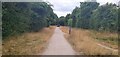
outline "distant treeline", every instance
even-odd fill
[[[30,2],[31,3],[25,2],[3,2],[2,5],[2,32],[3,38],[5,38],[9,36],[15,35],[19,34],[18,35],[25,32],[34,32],[38,31],[43,28],[45,27],[49,27],[50,25],[54,25],[59,24],[65,26],[69,25],[68,24],[68,20],[70,19],[74,19],[72,21],[72,27],[74,27],[86,29],[91,29],[99,31],[104,31],[117,32],[119,27],[119,22],[120,20],[118,19],[120,14],[120,10],[118,6],[116,4],[108,3],[107,3],[103,5],[99,5],[99,3],[95,2],[82,2],[80,3],[80,7],[76,7],[72,12],[72,14],[67,14],[66,17],[62,16],[58,19],[57,15],[53,12],[52,5],[50,3],[42,2],[38,2],[34,3]]]
[[[108,3],[107,3],[103,5],[99,5],[99,3],[95,2],[81,2],[80,5],[80,7],[76,7],[73,11],[72,14],[67,14],[66,17],[63,16],[59,18],[61,20],[60,24],[61,22],[61,25],[67,25],[68,19],[73,19],[73,22],[72,27],[74,27],[86,29],[91,29],[99,31],[104,31],[117,32],[118,30],[118,14],[119,16],[118,12],[119,8],[116,4]]]
[[[45,27],[49,27],[49,25],[55,25],[56,23],[56,19],[58,18],[56,14],[54,13],[52,8],[51,7],[52,5],[48,3],[44,2],[34,2],[36,3],[29,2],[31,3],[25,2],[3,2],[2,5],[2,31],[3,39],[9,36],[15,35],[19,34],[18,35],[25,32],[33,32],[31,31],[35,32],[38,31],[43,28]]]

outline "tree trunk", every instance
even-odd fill
[[[69,34],[71,34],[71,27],[69,27]]]

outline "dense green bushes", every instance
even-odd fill
[[[80,8],[78,20],[80,21],[78,21],[79,23],[76,25],[80,25],[80,28],[85,28],[97,30],[97,31],[100,30],[104,31],[117,32],[118,26],[118,12],[117,5],[115,4],[109,3],[103,4],[105,5],[97,6],[100,4],[96,2],[83,2],[82,4],[81,2],[81,7]],[[80,23],[84,24],[83,25],[79,24]]]
[[[120,36],[120,21],[119,23],[120,19],[120,7],[119,5],[118,14],[118,33]]]
[[[95,2],[81,2],[80,7],[76,7],[73,11],[72,14],[65,15],[67,16],[65,17],[63,16],[58,19],[57,15],[53,12],[53,10],[49,4],[45,2],[33,3],[14,2],[6,2],[2,3],[2,24],[3,22],[2,27],[3,38],[6,37],[13,35],[20,34],[26,32],[34,31],[38,31],[43,28],[45,27],[49,27],[50,25],[54,25],[59,24],[65,26],[63,25],[67,26],[69,24],[67,24],[69,19],[73,19],[72,27],[82,28],[87,29],[102,30],[105,31],[116,32],[118,28],[118,20],[119,22],[118,18],[119,16],[118,12],[118,8],[116,4],[108,3],[107,3],[103,5],[99,6],[99,3]]]
[[[73,19],[73,23],[72,27],[74,27],[86,29],[91,29],[99,31],[104,31],[117,32],[118,28],[118,8],[116,4],[108,3],[107,3],[103,5],[100,5],[99,7],[99,3],[95,2],[81,2],[80,5],[80,7],[76,7],[73,11],[72,14],[69,14],[65,16],[67,17],[63,20],[68,20],[68,15],[70,20],[71,17]]]
[[[118,27],[118,10],[116,5],[114,4],[108,4],[108,3],[104,5],[99,7],[95,10],[94,11],[92,15],[91,22],[91,28],[96,30],[100,30],[111,31],[112,32],[117,31]]]
[[[13,35],[20,34],[26,32],[34,31],[38,31],[44,27],[47,27],[45,26],[49,27],[51,21],[52,22],[56,17],[57,19],[57,15],[53,13],[53,10],[50,5],[44,2],[35,3],[31,3],[17,2],[6,2],[2,3],[2,13],[3,11],[2,15],[3,13],[2,20],[2,24],[3,22],[2,27],[3,38]]]

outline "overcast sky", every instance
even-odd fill
[[[66,16],[67,14],[72,12],[72,11],[76,6],[80,6],[80,2],[84,2],[84,0],[45,0],[43,1],[48,1],[55,6],[53,8],[54,12],[58,15],[58,17],[62,16]],[[106,3],[109,2],[116,3],[120,0],[97,0],[97,3],[98,1],[101,5]]]
[[[44,0],[42,1],[47,1],[51,3],[51,4],[55,6],[53,8],[54,12],[58,15],[58,17],[62,16],[66,16],[67,14],[71,13],[73,9],[77,6],[79,7],[80,6],[80,2],[84,2],[84,0]],[[40,2],[43,0],[0,0],[0,1],[4,2],[8,1],[6,2]],[[112,3],[110,2],[114,3],[118,3],[118,1],[120,1],[120,0],[98,0],[96,1],[99,2],[101,5],[107,3],[108,2]]]

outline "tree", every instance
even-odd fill
[[[117,6],[115,4],[109,3],[111,4],[107,3],[106,4],[99,7],[95,10],[94,11],[92,15],[91,22],[91,28],[97,30],[101,30],[112,31],[110,32],[115,31],[116,31],[118,26],[117,22],[118,24],[118,16],[117,18],[118,14]]]
[[[29,17],[31,13],[32,12],[28,9],[31,9],[29,7],[29,3],[17,3],[13,2],[9,3],[10,2],[6,2],[2,4],[2,9],[3,7],[2,13],[3,11],[2,23],[3,21],[2,27],[3,37],[6,37],[11,35],[18,34],[28,31],[29,31],[29,26],[27,26],[31,23],[29,23],[30,19],[29,21],[30,17]]]
[[[118,14],[119,16],[118,11],[119,10],[116,4],[108,3],[107,3],[103,5],[99,6],[99,3],[95,2],[81,2],[80,7],[76,7],[73,11],[71,15],[72,20],[73,18],[73,22],[72,26],[74,27],[86,29],[91,29],[99,31],[98,30],[104,31],[117,32],[118,28],[118,21],[119,21],[118,17],[119,19]],[[76,27],[75,25],[76,22]]]
[[[81,2],[80,7],[76,7],[73,11],[71,15],[73,20],[73,27],[81,28],[88,29],[90,28],[90,22],[91,16],[93,12],[99,5],[99,3],[95,2]]]
[[[2,30],[3,34],[3,38],[6,38],[10,36],[18,34],[18,35],[24,33],[24,32],[28,32],[33,31],[33,32],[38,31],[45,27],[49,27],[50,24],[51,26],[51,23],[55,23],[53,21],[57,19],[57,15],[53,12],[53,10],[50,5],[49,5],[45,2],[34,3],[30,2],[32,3],[24,2],[17,2],[19,3],[15,2],[10,2],[12,3],[7,2],[3,2],[2,7],[3,11],[2,9],[3,14],[2,21],[3,22],[2,27],[3,29]]]
[[[120,7],[118,10],[118,21],[120,21]],[[118,22],[118,35],[120,31],[120,22]]]
[[[68,20],[72,18],[71,14],[67,14],[65,18],[65,25],[68,26]]]
[[[57,25],[65,26],[66,25],[65,18],[66,17],[62,16],[58,18],[57,21]]]
[[[80,23],[81,28],[87,29],[90,28],[90,24],[89,26],[90,22],[91,15],[94,9],[95,10],[99,5],[99,3],[95,2],[81,2],[80,7],[80,16],[79,14],[81,25]]]
[[[73,22],[72,27],[76,27],[78,25],[80,24],[76,24],[78,19],[80,18],[78,17],[80,13],[80,8],[78,7],[76,7],[73,11],[71,15],[71,16],[73,20]]]

